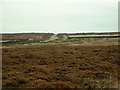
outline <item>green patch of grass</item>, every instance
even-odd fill
[[[79,84],[84,82],[84,78],[79,77],[75,76],[71,76],[73,77],[68,77],[70,78],[72,82]]]

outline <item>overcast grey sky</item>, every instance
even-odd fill
[[[67,33],[76,32],[76,33],[83,32],[117,32],[118,30],[118,0],[75,0],[2,0],[2,2],[0,4],[0,8],[2,8],[2,12],[0,12],[0,16],[2,14],[0,22],[2,27],[2,32],[43,32],[47,33],[49,32],[58,33],[62,33],[69,32]]]

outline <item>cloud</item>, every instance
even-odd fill
[[[2,16],[3,22],[3,32],[19,32],[23,31],[27,32],[31,31],[40,32],[81,32],[104,31],[117,31],[117,2],[116,4],[112,3],[115,1],[111,0],[106,0],[102,1],[94,0],[74,0],[76,1],[71,0],[69,1],[65,0],[66,2],[67,3],[63,3],[63,0],[59,3],[55,1],[51,3],[47,1],[52,1],[50,0],[44,0],[48,3],[44,2],[34,3],[33,2],[36,2],[39,0],[23,0],[8,0],[4,0],[5,3],[2,4],[3,8],[3,13],[2,11],[3,17]],[[13,1],[15,2],[19,2],[17,3],[13,3]],[[75,3],[69,3],[70,1]],[[8,2],[12,1],[11,2],[11,3]],[[30,2],[32,2],[33,3],[29,3]],[[19,3],[22,2],[24,3]]]
[[[105,2],[103,3],[107,2],[105,3],[112,2],[118,2],[120,0],[0,0],[3,2],[86,2],[90,3],[91,2],[96,2],[98,3]]]

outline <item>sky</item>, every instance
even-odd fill
[[[15,33],[30,32],[49,33],[71,33],[90,32],[117,32],[118,30],[118,1],[120,0],[1,0],[0,5],[0,28],[2,33]]]

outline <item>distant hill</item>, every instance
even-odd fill
[[[50,38],[50,36],[55,35],[52,33],[13,33],[11,34],[2,34],[2,39],[1,37],[2,40],[11,39],[24,39],[37,40],[46,40]]]
[[[6,33],[2,34],[1,33],[2,37],[0,37],[0,39],[4,40],[13,39],[24,39],[37,40],[48,40],[52,35],[56,35],[53,33],[12,33],[8,34],[10,33],[4,34]],[[75,35],[73,36],[78,35],[93,35],[91,36],[98,35],[105,35],[103,36],[108,35],[112,35],[113,36],[118,34],[119,36],[120,34],[120,32],[103,32],[101,33],[58,33],[56,36],[60,38],[58,39],[62,39],[66,37],[64,36],[70,37],[68,36]]]

